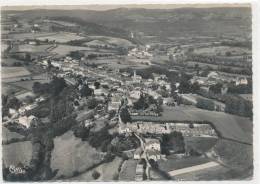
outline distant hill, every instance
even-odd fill
[[[119,34],[127,35],[130,31],[139,32],[143,32],[145,35],[176,36],[198,35],[209,36],[223,35],[246,36],[250,35],[251,31],[251,9],[246,7],[224,7],[222,8],[183,8],[166,10],[158,9],[148,9],[136,8],[134,9],[122,8],[104,11],[84,10],[30,10],[17,12],[21,18],[33,19],[39,17],[59,18],[64,17],[69,17],[91,24],[90,26],[98,26],[93,31],[103,32],[114,35]]]

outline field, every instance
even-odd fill
[[[208,168],[204,170],[195,171],[179,175],[175,176],[174,178],[177,180],[191,181],[206,180],[224,180],[231,179],[229,176],[229,169],[220,165],[214,167]]]
[[[220,139],[217,143],[207,154],[208,156],[218,160],[219,161],[229,168],[243,172],[249,168],[253,167],[253,149],[252,145],[248,145],[226,140]]]
[[[70,22],[69,22],[54,20],[49,20],[44,22],[49,22],[57,24],[64,26],[75,27],[78,25]]]
[[[2,66],[9,66],[9,67],[14,65],[14,63],[19,63],[23,64],[25,62],[23,61],[12,58],[2,58],[1,63],[2,61]]]
[[[2,155],[3,160],[3,164],[7,167],[11,165],[15,165],[16,166],[20,163],[21,163],[25,165],[29,165],[30,161],[32,157],[32,145],[30,141],[23,141],[25,142],[10,143],[12,144],[4,145],[3,144],[2,149],[3,157]]]
[[[8,47],[8,45],[3,43],[1,45],[1,52],[4,52]]]
[[[49,48],[53,45],[35,45],[25,44],[21,44],[23,45],[19,45],[17,49],[11,50],[13,52],[46,52],[48,48]]]
[[[98,65],[103,65],[109,68],[114,69],[122,69],[127,68],[142,69],[150,67],[149,65],[141,64],[131,61],[127,56],[126,58],[100,58],[92,61],[88,61],[88,63],[94,63]]]
[[[134,44],[129,41],[125,39],[112,37],[104,36],[89,36],[90,38],[99,40],[104,42],[108,44],[111,44],[119,46],[127,47],[134,46]]]
[[[187,106],[182,106],[180,107],[164,107],[163,112],[161,117],[150,117],[136,116],[131,118],[134,120],[144,120],[157,121],[161,122],[166,121],[208,121],[212,123],[225,139],[226,138],[252,144],[252,121],[247,118],[242,117],[221,112],[209,111],[196,108]]]
[[[80,40],[86,38],[81,36],[80,36],[74,33],[60,32],[59,33],[53,34],[46,36],[42,36],[37,38],[38,40],[45,41],[47,38],[50,41],[54,41],[60,43],[64,43],[74,40]]]
[[[103,46],[107,45],[110,46],[110,44],[104,41],[98,40],[91,40],[93,41],[86,42],[82,45],[89,46]]]
[[[2,79],[13,78],[24,76],[26,76],[30,75],[30,72],[24,67],[2,67]]]
[[[199,152],[199,153],[203,153],[211,149],[217,142],[217,138],[203,137],[184,137],[185,146],[188,147],[192,148]]]
[[[13,34],[10,34],[7,36],[14,40],[21,40],[32,39],[36,39],[40,37],[44,37],[49,36],[55,34],[53,33],[17,33]]]
[[[221,56],[225,56],[226,51],[227,52],[231,52],[231,55],[243,55],[243,53],[250,53],[251,51],[249,49],[240,47],[221,46],[214,46],[212,47],[198,48],[194,50],[195,55],[196,54],[209,55],[214,55],[219,54]]]
[[[94,170],[99,172],[100,174],[100,176],[96,181],[111,181],[115,180],[115,179],[118,175],[118,169],[120,165],[123,161],[120,157],[116,157],[112,162],[102,164],[90,171],[83,173],[78,176],[70,178],[69,181],[95,181],[92,175],[92,174]]]
[[[68,54],[72,51],[92,51],[94,50],[86,47],[75,46],[65,45],[58,45],[58,47],[57,47],[50,52],[58,54],[60,55],[64,55],[63,56]]]
[[[69,131],[63,135],[54,139],[54,150],[52,151],[51,166],[52,170],[54,170],[58,169],[58,173],[57,173],[56,177],[59,177],[63,175],[65,177],[72,177],[74,172],[82,172],[96,164],[100,163],[103,159],[103,154],[102,154],[98,152],[86,142],[81,141],[81,139],[77,138],[74,136],[72,131]]]
[[[24,89],[30,91],[32,91],[32,87],[35,82],[46,83],[50,82],[48,81],[50,80],[43,79],[41,80],[36,80],[20,81],[12,83],[8,83],[10,84]]]
[[[220,65],[215,64],[211,64],[198,62],[189,61],[187,62],[188,66],[192,66],[193,67],[197,64],[198,64],[200,68],[204,68],[211,67],[213,69],[218,70],[218,67],[221,66],[225,66],[222,64]],[[238,67],[233,67],[235,66],[230,67],[232,66],[226,66],[232,68],[232,70],[240,70],[244,68]]]
[[[206,163],[210,161],[208,158],[199,157],[195,157],[196,156],[192,157],[178,159],[174,159],[160,160],[159,159],[158,164],[161,170],[163,170],[167,172],[175,170],[180,169],[197,165]]]
[[[11,132],[11,131],[4,127],[2,127],[2,141],[4,142],[11,141],[13,139],[19,139],[24,138],[24,136],[15,132]]]
[[[119,174],[119,180],[126,181],[135,181],[136,168],[137,162],[136,160],[125,160],[122,166],[121,171]]]
[[[3,82],[2,83],[1,89],[2,93],[3,94],[8,95],[17,93],[23,91],[21,88],[8,84],[7,84]]]

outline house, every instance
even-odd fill
[[[28,44],[31,45],[37,45],[37,42],[35,41],[29,41]]]
[[[139,99],[142,93],[140,90],[132,90],[134,91],[130,91],[129,96],[134,99]]]
[[[158,139],[147,138],[146,140],[145,138],[145,149],[148,150],[156,150],[160,152],[161,151],[160,142]]]
[[[219,73],[215,71],[211,71],[207,76],[209,78],[218,79],[219,77]]]
[[[17,111],[15,109],[11,108],[9,108],[9,114],[13,116],[13,115],[17,113]]]
[[[108,111],[114,110],[117,111],[121,105],[122,99],[122,97],[118,95],[114,95],[116,96],[111,97],[111,100],[108,105]]]
[[[38,106],[35,102],[34,104],[32,104],[25,106],[21,107],[18,111],[21,115],[23,115],[27,112],[34,109]]]
[[[169,106],[175,106],[174,99],[169,97],[170,98],[163,98],[163,104]]]
[[[30,115],[29,117],[25,116],[20,116],[18,120],[18,123],[26,127],[27,128],[31,127],[33,125],[37,125],[38,121],[38,118],[34,117],[36,116]]]
[[[94,89],[94,94],[98,96],[104,95],[107,96],[108,95],[108,91],[106,89],[100,88],[98,89]]]
[[[248,81],[246,77],[240,77],[238,78],[237,78],[235,82],[236,86],[239,85],[247,85],[248,83]]]

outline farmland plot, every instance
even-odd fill
[[[103,159],[104,155],[88,144],[88,142],[84,142],[74,136],[72,131],[69,131],[61,136],[54,139],[54,150],[52,151],[51,166],[52,170],[54,170],[58,169],[58,173],[57,173],[56,177],[59,177],[63,175],[65,177],[72,177],[75,171],[76,172],[82,172],[96,164],[100,163]]]
[[[136,169],[137,161],[135,160],[128,160],[124,161],[124,162],[122,166],[121,171],[119,175],[119,180],[126,181],[134,181],[135,179]]]
[[[37,38],[38,40],[45,41],[47,38],[50,41],[54,41],[60,43],[64,43],[74,40],[80,40],[86,38],[81,36],[80,36],[74,33],[60,32],[55,34],[45,36],[41,36]]]
[[[3,159],[3,164],[7,167],[9,167],[11,165],[17,166],[20,162],[21,163],[28,166],[32,157],[32,145],[30,141],[23,141],[25,142],[10,143],[12,144],[4,145],[2,146],[3,152],[2,151],[3,155],[2,157]]]
[[[102,41],[106,43],[120,46],[127,47],[133,46],[135,45],[131,42],[125,39],[112,37],[104,36],[88,36],[91,38],[96,39]]]
[[[21,44],[23,45],[19,45],[17,49],[11,50],[14,52],[47,52],[45,51],[53,45],[46,44],[48,45],[35,45],[25,44]]]
[[[65,56],[66,55],[73,51],[93,51],[93,49],[85,47],[76,46],[64,45],[58,45],[58,47],[57,47],[50,52]]]
[[[30,75],[30,72],[24,67],[2,67],[2,79],[13,78],[24,76],[26,76]]]

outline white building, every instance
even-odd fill
[[[108,105],[108,111],[114,110],[117,111],[121,105],[122,98],[120,97],[122,96],[116,95],[112,97],[111,96],[111,100]]]
[[[241,78],[237,78],[235,82],[237,86],[238,85],[247,85],[248,83],[248,79],[247,81],[246,77],[239,77]]]
[[[34,116],[32,115],[28,117],[27,116],[23,116],[19,117],[18,122],[20,124],[26,127],[27,128],[29,128],[33,123],[37,123],[38,119]]]
[[[148,138],[146,139],[145,140],[145,149],[148,150],[155,150],[160,151],[161,149],[160,145],[160,141],[157,139],[152,139]]]

